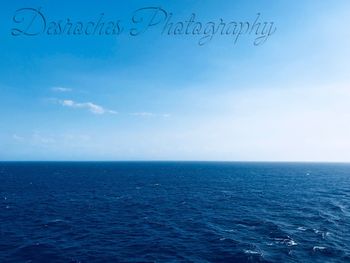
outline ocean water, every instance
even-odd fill
[[[0,170],[0,262],[350,262],[350,164],[242,163],[168,162],[90,162],[86,163],[72,162],[56,162],[11,163],[1,162]]]

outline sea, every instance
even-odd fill
[[[350,262],[350,164],[312,163],[176,162],[0,162],[0,262],[102,262],[307,262]]]

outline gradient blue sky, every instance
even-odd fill
[[[208,160],[259,161],[350,161],[350,29],[350,1],[344,1],[238,1],[105,1],[30,1],[8,1],[0,6],[0,160]],[[199,22],[218,21],[220,17],[228,21],[252,21],[260,11],[262,20],[275,22],[278,31],[262,45],[254,47],[252,37],[247,36],[233,45],[233,38],[216,36],[204,46],[198,46],[198,37],[172,36],[160,35],[161,25],[135,38],[126,33],[119,36],[10,36],[14,24],[12,18],[16,10],[23,7],[39,7],[49,20],[70,19],[86,21],[95,20],[103,12],[107,20],[121,19],[127,26],[134,10],[147,6],[159,6],[174,14],[174,22],[188,19],[195,12]]]

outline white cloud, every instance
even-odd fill
[[[144,117],[157,117],[159,116],[165,118],[169,118],[170,116],[170,114],[164,113],[163,114],[159,114],[148,112],[133,112],[135,113],[131,113],[129,114],[133,116]]]
[[[162,114],[160,115],[165,118],[169,118],[171,115],[167,113]]]
[[[37,132],[36,132],[32,135],[31,142],[32,144],[37,145],[43,145],[52,144],[56,143],[56,139],[53,136],[49,135],[43,135]]]
[[[51,90],[55,92],[68,92],[72,91],[72,89],[63,87],[52,87]]]
[[[82,103],[76,102],[72,100],[62,100],[58,102],[62,105],[62,106],[74,108],[81,108],[89,110],[91,113],[99,115],[106,114],[106,113],[113,114],[118,114],[116,111],[107,109],[99,105],[95,104],[91,102],[86,102]]]
[[[16,134],[13,134],[12,137],[15,141],[22,141],[25,139],[23,137]]]
[[[150,112],[133,112],[135,113],[131,113],[129,114],[133,116],[148,117],[152,117],[156,115]]]

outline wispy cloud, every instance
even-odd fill
[[[46,136],[41,134],[37,132],[35,132],[32,136],[30,140],[31,143],[36,145],[39,144],[45,145],[49,144],[53,144],[56,143],[56,139],[52,136],[50,135],[46,135]]]
[[[133,112],[135,113],[130,113],[130,115],[134,116],[147,117],[151,117],[155,116],[155,114],[150,112]]]
[[[16,134],[13,134],[12,137],[15,141],[22,141],[25,139],[23,137]]]
[[[61,93],[66,92],[71,92],[72,90],[73,89],[62,87],[52,87],[51,90],[55,92],[63,92]]]
[[[49,146],[63,146],[61,145],[76,146],[82,144],[80,143],[85,143],[91,140],[91,136],[86,134],[74,133],[49,133],[36,131],[29,133],[25,133],[24,135],[12,134],[12,138],[15,142],[23,144],[27,144],[27,145],[44,147]]]
[[[13,140],[17,142],[26,143],[28,143],[32,145],[36,145],[43,144],[41,145],[48,144],[52,144],[56,142],[55,138],[54,137],[49,135],[45,135],[45,136],[38,132],[34,132],[31,134],[26,134],[25,136],[14,134],[12,136]]]
[[[86,109],[92,113],[95,114],[99,115],[106,114],[119,114],[116,111],[107,109],[99,105],[95,104],[91,102],[86,102],[82,103],[76,102],[72,100],[60,100],[59,102],[62,106],[66,107],[75,108]]]
[[[130,115],[140,117],[160,117],[169,118],[170,116],[170,114],[165,113],[161,114],[158,114],[150,112],[132,112],[134,113],[130,113]]]

